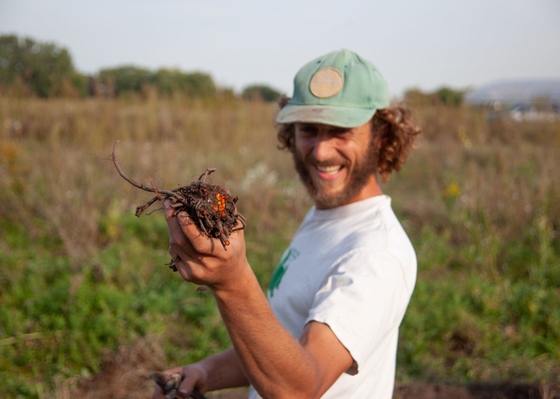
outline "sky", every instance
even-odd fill
[[[392,95],[398,97],[412,87],[429,92],[445,86],[457,89],[474,88],[501,80],[560,78],[560,0],[286,0],[280,1],[236,0],[0,0],[0,34],[14,34],[41,42],[51,42],[70,51],[76,70],[92,75],[104,68],[132,65],[149,69],[176,68],[186,72],[203,72],[211,75],[216,84],[239,91],[251,84],[264,84],[291,95],[293,75],[307,62],[329,52],[343,48],[353,50],[376,65],[387,80]]]

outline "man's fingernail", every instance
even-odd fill
[[[188,218],[188,214],[185,212],[181,212],[178,214],[178,218],[183,221],[186,221]]]

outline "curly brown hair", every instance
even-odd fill
[[[381,144],[379,151],[377,163],[377,170],[380,175],[383,182],[388,182],[390,175],[393,171],[398,172],[406,161],[415,139],[421,132],[422,129],[412,123],[410,110],[403,104],[377,110],[370,122],[371,124],[373,137],[379,137]],[[279,143],[278,148],[287,150],[293,153],[295,144],[295,124],[277,124],[277,136]],[[281,110],[289,101],[290,97],[282,96],[278,103]]]

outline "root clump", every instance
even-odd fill
[[[146,203],[136,208],[136,216],[141,216],[154,202],[167,200],[171,201],[176,214],[183,211],[187,213],[192,220],[205,235],[219,240],[226,251],[229,244],[228,239],[232,232],[246,228],[246,220],[243,215],[237,212],[236,205],[238,197],[232,196],[226,188],[206,182],[206,178],[216,170],[210,167],[195,181],[186,186],[179,187],[169,191],[143,185],[129,178],[123,171],[116,157],[117,140],[114,145],[111,158],[120,176],[134,186],[145,191],[157,194]],[[169,265],[174,269],[173,263]]]

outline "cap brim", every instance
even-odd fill
[[[363,125],[371,119],[375,113],[376,109],[358,108],[352,107],[305,105],[294,105],[288,104],[280,110],[276,117],[276,122],[282,124],[293,123],[297,122],[302,123],[316,123],[349,128]]]

